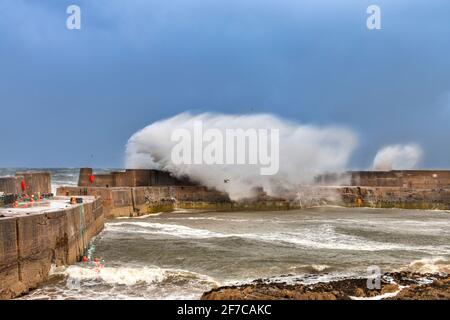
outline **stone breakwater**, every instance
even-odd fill
[[[231,202],[227,194],[200,186],[151,186],[149,187],[63,187],[57,189],[57,194],[63,196],[84,196],[88,195],[93,196],[100,197],[103,205],[105,218],[130,217],[144,215],[152,213],[172,211],[178,209],[225,210],[229,210]]]
[[[91,239],[103,229],[104,221],[102,203],[100,199],[93,197],[83,197],[83,204],[70,205],[67,198],[57,198],[52,203],[53,207],[10,209],[4,208],[0,210],[0,299],[10,299],[26,293],[48,279],[49,273],[52,265],[58,266],[71,264],[80,260],[88,246]]]
[[[439,188],[435,189],[414,188],[404,187],[339,187],[339,191],[343,206],[358,207],[390,208],[413,209],[417,209],[450,210],[450,189]]]
[[[217,211],[270,211],[296,209],[325,205],[334,205],[350,207],[360,207],[450,210],[450,170],[356,171],[337,174],[329,174],[317,176],[314,185],[295,188],[291,190],[277,190],[277,197],[267,195],[262,188],[253,188],[253,197],[234,201],[225,193],[196,184],[187,177],[177,178],[168,172],[157,170],[126,170],[94,175],[92,168],[81,168],[77,187],[58,188],[57,195],[88,195],[101,196],[105,210],[105,217],[110,218],[122,216],[137,216],[150,213],[180,209],[195,209]]]
[[[204,293],[200,299],[205,300],[299,300],[381,300],[385,299],[394,300],[446,300],[450,299],[450,276],[446,274],[423,274],[408,272],[399,272],[395,273],[387,273],[382,276],[380,289],[368,289],[367,283],[367,279],[346,279],[329,282],[321,282],[308,285],[300,283],[296,284],[278,283],[270,282],[270,280],[257,280],[247,285],[220,287]]]
[[[26,193],[31,194],[38,193],[48,193],[52,192],[51,183],[51,174],[47,172],[27,171],[19,172],[16,172],[15,176],[0,177],[0,192],[4,192],[6,194],[15,194]]]
[[[210,211],[272,211],[298,209],[326,205],[335,205],[349,207],[397,208],[408,209],[429,209],[450,210],[450,189],[417,189],[398,187],[329,187],[319,186],[303,187],[295,192],[287,192],[281,197],[274,197],[268,196],[262,191],[251,198],[232,201],[227,194],[201,186],[150,186],[148,187],[62,187],[57,189],[57,194],[63,196],[83,196],[87,195],[101,197],[104,209],[105,218],[130,217],[159,212],[165,212],[180,209],[192,209]]]

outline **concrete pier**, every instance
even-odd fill
[[[0,192],[4,192],[6,194],[16,194],[25,193],[29,194],[42,193],[51,193],[51,176],[49,172],[33,171],[26,171],[22,172],[17,172],[15,176],[5,177],[0,177]],[[22,183],[24,184],[26,190],[22,190]]]
[[[87,248],[90,240],[102,230],[104,225],[104,218],[101,200],[95,197],[83,197],[83,204],[69,205],[69,198],[59,197],[42,206],[26,208],[0,208],[0,299],[10,299],[26,293],[48,279],[50,268],[52,264],[56,266],[67,265],[79,261]]]
[[[236,201],[232,201],[225,195],[211,191],[200,192],[196,189],[190,188],[183,190],[184,196],[180,196],[180,187],[169,187],[111,188],[107,190],[100,188],[92,188],[64,187],[58,189],[58,194],[83,195],[86,191],[87,194],[102,195],[105,218],[130,217],[143,215],[151,213],[172,211],[178,209],[194,209],[208,211],[273,211],[298,209],[324,205],[336,205],[350,207],[362,207],[385,208],[450,210],[450,189],[431,190],[427,189],[415,189],[391,187],[350,187],[313,187],[303,188],[292,194],[287,194],[285,198],[276,198],[272,197],[249,199],[243,199]]]
[[[99,187],[61,187],[57,189],[57,195],[64,196],[82,196],[89,195],[99,197],[103,204],[105,218],[128,217],[138,216],[157,212],[172,211],[176,209],[215,209],[222,207],[227,210],[231,201],[227,194],[201,186],[151,186],[147,187],[115,187],[111,188]]]
[[[83,187],[131,187],[154,186],[191,186],[196,184],[187,177],[183,178],[175,178],[170,172],[158,170],[144,169],[129,169],[121,171],[114,171],[109,173],[95,174],[94,173],[92,168],[81,168],[78,182],[78,186]]]

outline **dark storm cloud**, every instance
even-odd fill
[[[0,160],[1,166],[121,166],[125,143],[132,133],[154,121],[187,110],[231,112],[270,112],[294,120],[322,125],[337,124],[353,128],[360,137],[360,145],[352,164],[357,167],[368,167],[377,150],[386,144],[415,142],[421,144],[425,153],[424,165],[428,167],[448,167],[450,163],[449,137],[450,47],[450,2],[444,1],[382,1],[192,0],[127,1],[109,0],[75,1],[82,9],[82,30],[70,31],[65,28],[66,7],[74,1],[31,1],[3,0],[0,4],[0,87],[2,122],[0,128],[3,144]],[[370,31],[366,28],[366,7],[374,2],[382,8],[382,30]]]

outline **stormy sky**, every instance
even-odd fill
[[[419,143],[425,155],[422,165],[428,168],[450,168],[450,2],[446,0],[305,0],[78,0],[66,1],[0,0],[0,167],[76,167],[80,166],[123,167],[125,145],[131,135],[152,122],[189,110],[196,112],[251,113],[268,112],[290,120],[322,126],[341,125],[353,129],[359,136],[359,145],[352,159],[353,168],[368,168],[378,149],[388,144]],[[382,30],[371,30],[366,28],[367,7],[372,4],[380,5]],[[71,3],[81,7],[81,30],[68,30],[66,9]]]

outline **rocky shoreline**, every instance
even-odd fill
[[[446,300],[450,299],[450,275],[442,273],[418,273],[404,272],[385,273],[381,278],[381,285],[379,289],[367,289],[367,278],[351,278],[328,282],[321,282],[312,284],[277,282],[261,279],[256,280],[249,284],[234,286],[228,286],[216,288],[204,293],[200,299],[205,300],[324,300],[439,300]]]

